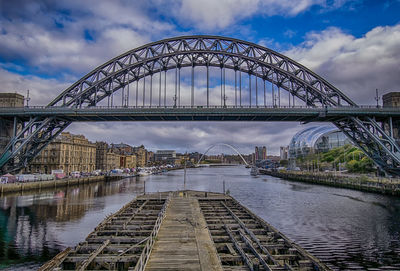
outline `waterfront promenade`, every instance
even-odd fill
[[[288,180],[324,185],[339,187],[377,193],[386,194],[396,196],[400,196],[400,179],[396,179],[372,177],[368,177],[364,175],[345,175],[329,173],[325,173],[298,171],[275,171],[261,170],[260,173]]]
[[[98,182],[107,181],[120,180],[124,176],[107,176],[103,175],[101,176],[97,176],[74,178],[68,178],[62,179],[56,180],[58,179],[44,181],[22,182],[10,183],[4,184],[0,184],[0,197],[4,194],[13,193],[21,193],[29,191],[35,191],[40,192],[45,189],[56,189],[62,187]]]

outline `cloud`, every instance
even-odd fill
[[[254,122],[250,123],[238,122],[119,122],[111,123],[107,123],[73,123],[67,130],[75,134],[84,134],[90,141],[106,141],[109,143],[118,143],[122,142],[133,145],[139,145],[143,144],[149,149],[154,151],[158,149],[174,149],[180,152],[189,152],[196,151],[203,152],[210,146],[216,143],[226,143],[235,146],[243,154],[248,154],[253,152],[256,145],[265,145],[268,149],[268,154],[279,155],[279,146],[287,145],[294,134],[305,127],[297,124],[287,122],[271,123],[266,123]],[[217,152],[232,153],[230,149],[221,149],[214,150]]]
[[[203,30],[225,29],[229,26],[235,25],[240,21],[254,15],[269,16],[277,15],[290,17],[295,16],[307,10],[316,5],[321,9],[333,9],[338,8],[346,4],[349,0],[338,0],[332,1],[328,4],[326,0],[221,0],[217,1],[213,0],[205,0],[201,1],[193,0],[175,0],[173,6],[172,13],[177,20],[187,25],[193,24],[197,28]],[[172,12],[169,8],[167,12]]]
[[[305,41],[301,44],[291,49],[284,53],[322,76],[338,88],[356,102],[362,104],[374,104],[375,89],[379,89],[381,94],[392,91],[399,91],[400,79],[399,75],[400,69],[400,65],[398,61],[400,57],[400,24],[392,26],[380,26],[371,30],[361,37],[357,38],[337,28],[329,28],[320,32],[312,32],[307,35]]]
[[[26,90],[30,90],[30,105],[46,105],[71,84],[70,82],[64,82],[54,79],[45,79],[38,77],[30,75],[21,75],[14,73],[8,71],[0,68],[0,82],[2,82],[1,90],[0,92],[8,92],[12,93],[16,92],[22,95],[26,96]]]
[[[108,60],[120,54],[149,42],[152,36],[159,37],[174,31],[174,27],[167,22],[163,22],[148,16],[146,11],[148,6],[142,3],[132,4],[126,1],[78,1],[72,0],[50,3],[43,1],[37,1],[31,4],[24,1],[8,1],[4,4],[4,8],[7,12],[4,17],[0,19],[0,56],[3,62],[23,62],[26,66],[35,67],[36,73],[54,76],[61,71],[76,75],[82,75]],[[90,39],[86,34],[90,32]]]

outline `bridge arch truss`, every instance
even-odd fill
[[[165,108],[169,106],[167,101],[174,101],[172,107],[178,109],[184,107],[188,108],[199,107],[195,102],[195,67],[206,67],[206,98],[202,107],[211,107],[210,89],[214,86],[209,79],[211,69],[219,68],[221,83],[220,107],[222,111],[226,108],[225,77],[225,70],[234,71],[235,108],[258,107],[263,106],[258,101],[259,93],[264,91],[264,107],[266,103],[265,92],[266,81],[272,85],[272,106],[280,107],[280,102],[276,103],[276,96],[280,97],[281,90],[288,93],[289,106],[295,106],[295,99],[308,107],[357,107],[357,105],[343,93],[317,74],[291,59],[274,51],[256,44],[236,39],[213,36],[186,36],[157,41],[132,50],[112,59],[90,72],[61,93],[46,107],[51,108],[65,107],[78,109],[94,107],[104,104],[111,107],[115,105],[116,93],[120,96],[122,106],[128,106],[130,95],[135,97],[134,108],[150,107]],[[331,120],[338,127],[377,164],[380,169],[391,174],[400,175],[400,149],[393,137],[392,128],[392,120],[389,115],[387,120],[380,123],[368,116],[356,117],[350,116]],[[46,145],[69,125],[71,121],[55,116],[47,117],[34,116],[27,122],[15,124],[14,136],[5,149],[0,158],[0,167],[3,172],[17,171],[25,167]],[[190,103],[181,105],[180,76],[183,68],[190,69],[190,95]],[[246,104],[242,104],[242,74],[248,74],[248,86],[244,92]],[[172,91],[167,88],[168,71],[174,71]],[[142,91],[137,87],[141,81]],[[257,86],[260,79],[263,84]],[[136,90],[132,87],[136,82]],[[158,89],[153,88],[157,85]]]
[[[223,143],[218,143],[211,145],[200,158],[197,163],[198,166],[208,152],[212,149],[217,146],[223,146],[227,147],[231,149],[238,154],[246,166],[247,165],[249,164],[247,162],[238,150],[233,146],[229,144]]]

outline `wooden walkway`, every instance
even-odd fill
[[[154,270],[194,270],[198,271],[203,270],[217,271],[223,270],[219,261],[216,250],[208,232],[206,223],[200,209],[197,199],[180,193],[179,195],[172,198],[164,220],[145,270],[153,271]]]

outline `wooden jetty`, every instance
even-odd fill
[[[312,270],[331,270],[321,262],[294,243],[273,227],[228,195],[216,193],[193,191],[178,191],[149,194],[140,196],[100,223],[88,237],[74,248],[68,248],[43,265],[39,270],[133,270],[137,271],[148,270],[205,270],[210,271],[235,270],[249,270],[253,271],[268,270],[276,271],[285,270],[307,271]]]

